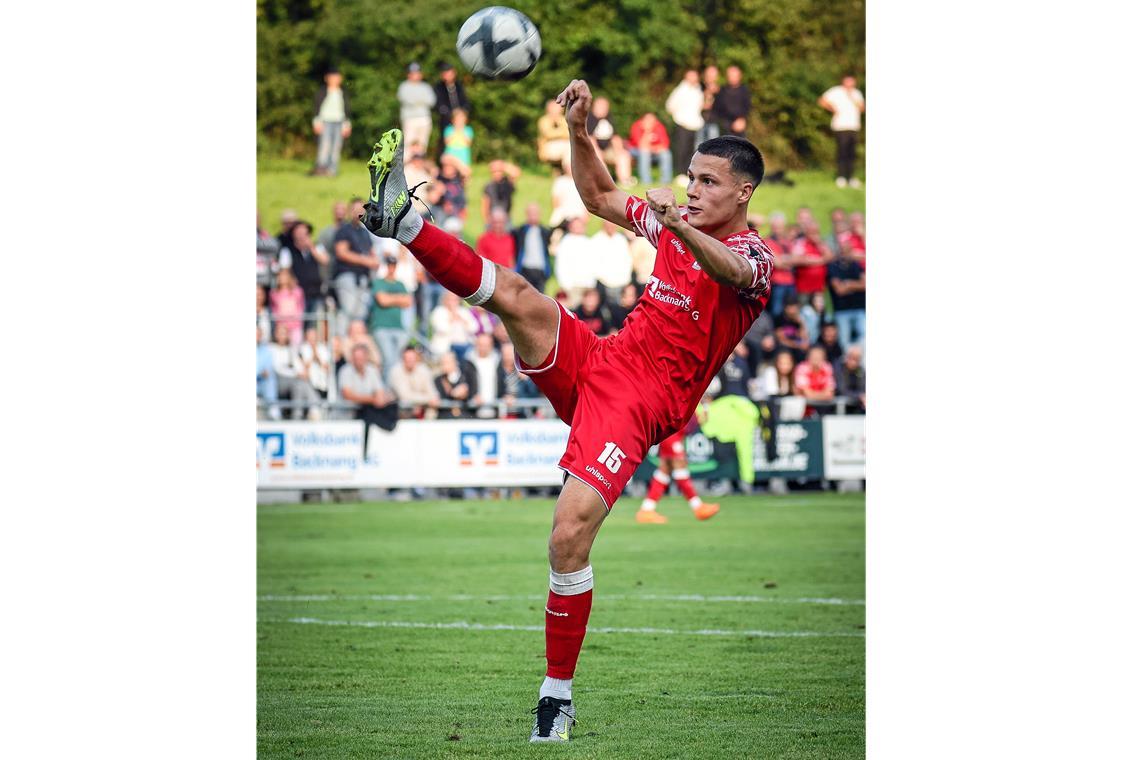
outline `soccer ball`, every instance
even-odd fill
[[[459,58],[472,73],[485,78],[514,80],[523,78],[533,70],[541,54],[541,39],[537,28],[527,16],[515,9],[499,6],[490,6],[477,11],[466,20],[460,29],[456,45]]]

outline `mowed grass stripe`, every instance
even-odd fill
[[[263,596],[369,596],[389,592],[430,598],[409,600],[258,601],[258,733],[259,757],[506,757],[550,754],[526,743],[544,663],[541,627],[546,571],[545,552],[553,500],[497,502],[374,503],[292,513],[259,507],[259,594]],[[580,758],[703,757],[855,758],[864,756],[864,605],[709,602],[707,596],[860,600],[864,599],[863,500],[859,494],[797,494],[791,497],[726,498],[716,519],[697,524],[680,498],[665,499],[660,507],[672,520],[662,527],[633,524],[634,503],[623,500],[607,520],[591,558],[598,581],[591,625],[575,677],[574,696],[580,719],[573,744],[559,751]],[[732,635],[683,635],[643,630],[729,630]],[[274,622],[291,618],[343,621],[349,626]],[[837,632],[834,636],[790,636],[795,632]],[[665,600],[656,596],[707,597],[696,601]],[[747,631],[780,633],[777,637],[739,635]],[[513,626],[505,630],[472,630],[470,626]],[[433,627],[395,627],[402,622]]]

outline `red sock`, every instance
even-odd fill
[[[661,480],[662,475],[660,471],[656,471],[652,479],[645,498],[654,502],[659,501],[662,496],[665,492],[668,486],[669,481],[668,476],[664,476],[664,481]]]
[[[697,493],[692,483],[691,479],[687,474],[683,477],[678,477],[674,476],[674,481],[686,499],[691,499],[697,496]]]
[[[484,260],[461,240],[425,221],[421,230],[407,247],[443,287],[465,299],[473,297],[483,284]]]
[[[549,591],[546,609],[546,622],[545,629],[546,641],[547,677],[559,679],[572,679],[582,645],[592,604],[592,589],[579,594],[565,596]]]

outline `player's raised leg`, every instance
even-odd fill
[[[530,739],[534,742],[564,742],[570,740],[570,730],[576,719],[571,693],[572,679],[584,638],[592,603],[593,575],[589,560],[590,549],[607,512],[606,505],[594,489],[575,477],[568,477],[557,502],[549,545],[550,589],[546,606],[546,676],[540,688],[538,705],[533,712],[536,716]]]
[[[465,299],[470,305],[481,306],[501,317],[514,345],[516,353],[523,362],[536,365],[542,362],[553,348],[557,333],[558,317],[556,302],[541,294],[520,275],[479,256],[462,241],[426,222],[414,208],[412,190],[408,189],[403,169],[403,134],[398,128],[385,133],[376,144],[369,164],[371,189],[363,220],[365,226],[377,236],[395,239],[404,244],[442,286]]]

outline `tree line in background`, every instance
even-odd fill
[[[864,86],[864,0],[672,0],[519,0],[510,4],[534,20],[542,35],[543,55],[533,73],[519,82],[480,81],[464,71],[454,47],[459,27],[471,13],[489,4],[486,0],[394,3],[377,0],[259,0],[257,14],[257,108],[259,154],[310,157],[314,149],[311,125],[313,97],[328,66],[340,67],[351,99],[353,131],[345,146],[348,156],[367,156],[374,138],[399,122],[395,93],[410,61],[422,63],[428,83],[436,80],[436,65],[445,59],[458,67],[471,100],[475,161],[503,158],[535,165],[536,122],[546,103],[573,78],[585,78],[594,93],[611,99],[613,123],[626,133],[633,120],[649,109],[670,125],[663,102],[688,68],[740,66],[753,95],[753,114],[747,130],[774,168],[797,169],[831,165],[835,147],[828,131],[829,115],[816,102],[822,92],[850,73]]]

